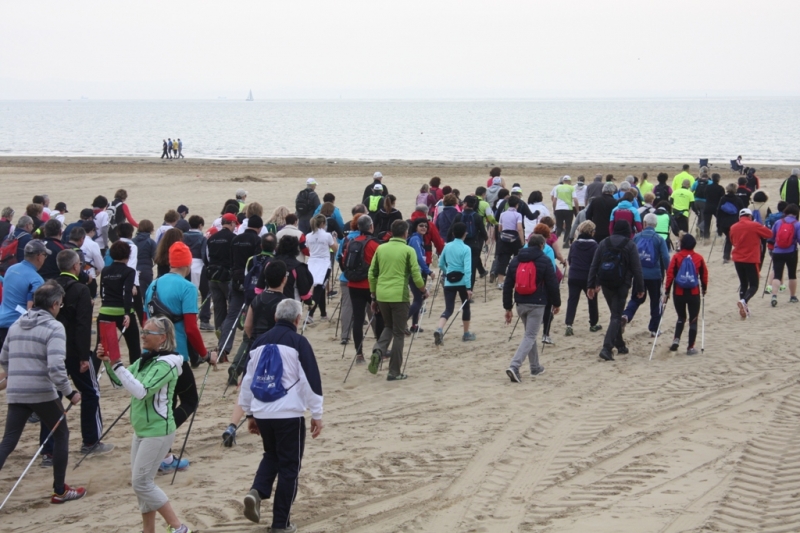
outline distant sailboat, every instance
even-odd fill
[[[252,90],[251,91],[250,89],[249,94],[246,100],[247,101],[252,101],[254,100]]]

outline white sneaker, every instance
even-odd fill
[[[543,337],[543,343],[551,345],[555,345],[555,344],[551,337],[546,335],[544,336]]]

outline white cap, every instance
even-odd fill
[[[518,193],[522,194],[522,190],[521,187],[517,186],[512,188],[510,192],[513,193]]]
[[[791,175],[798,176],[800,176],[800,169],[796,168],[795,168],[793,169],[792,170]]]
[[[316,180],[313,178],[308,178],[306,182],[307,185],[316,185],[318,184]]]
[[[237,199],[239,198],[243,198],[247,196],[247,191],[243,189],[238,189],[235,194]]]
[[[375,172],[373,176],[374,179],[382,179],[383,176],[381,172],[377,171],[379,172]]]
[[[562,179],[562,181],[571,181],[571,177],[569,175],[565,175]]]
[[[381,191],[383,190],[383,186],[379,183],[373,186],[373,191]]]
[[[752,212],[751,210],[747,208],[742,208],[739,213],[739,217],[748,216],[752,216]]]
[[[492,182],[493,185],[500,185],[502,181],[501,177],[497,176],[495,177],[493,177]]]

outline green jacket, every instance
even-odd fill
[[[414,249],[406,244],[405,239],[393,237],[387,242],[378,247],[373,257],[369,272],[370,291],[375,294],[377,301],[391,303],[408,302],[410,292],[408,282],[410,276],[418,288],[422,289],[425,284],[421,274]]]
[[[490,208],[490,204],[486,200],[480,199],[478,205],[477,211],[484,220],[485,225],[486,223],[496,225],[497,221],[493,215],[487,215],[486,210]]]
[[[126,369],[121,362],[115,363],[113,367],[106,361],[105,365],[110,379],[115,387],[123,387],[132,395],[130,420],[135,433],[139,438],[166,436],[176,431],[172,408],[172,401],[176,384],[183,362],[182,356],[174,353],[159,352],[151,355],[146,354]]]

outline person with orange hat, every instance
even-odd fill
[[[191,250],[182,242],[176,242],[169,249],[170,272],[160,277],[149,286],[145,299],[147,314],[162,315],[170,319],[175,326],[176,350],[184,359],[175,388],[175,394],[179,402],[173,409],[173,415],[177,429],[189,418],[195,410],[199,402],[195,380],[189,360],[191,350],[195,351],[200,359],[216,365],[217,355],[215,351],[209,352],[204,345],[198,326],[198,289],[186,278],[190,272],[192,261]],[[161,464],[159,471],[163,473],[170,473],[176,469],[185,470],[189,465],[189,461],[183,458],[180,462],[170,452]]]

